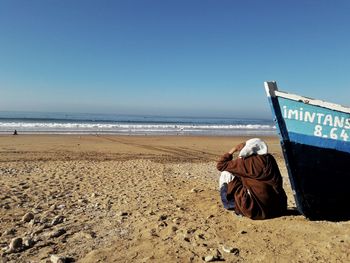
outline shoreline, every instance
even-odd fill
[[[92,118],[85,119],[76,115],[77,119],[57,118],[44,118],[40,119],[14,118],[13,120],[5,121],[0,120],[0,134],[12,134],[14,130],[21,134],[63,134],[92,135],[98,134],[109,135],[207,135],[211,136],[234,135],[252,135],[256,136],[261,134],[272,135],[276,130],[275,124],[272,120],[262,119],[228,118],[208,118],[192,117],[188,118],[180,117],[149,117],[135,116],[123,117],[119,116],[99,119]]]
[[[17,129],[6,131],[0,131],[0,136],[13,135],[14,130],[16,130],[18,134],[23,135],[64,135],[99,136],[196,136],[219,137],[226,137],[249,136],[253,136],[257,137],[262,136],[268,137],[277,135],[277,130],[266,130],[264,131],[251,129],[241,130],[235,129],[227,131],[228,130],[211,131],[213,132],[203,131],[166,131],[168,132],[162,131],[151,132],[145,131],[128,131],[120,132],[98,131],[93,132],[89,131],[84,132],[80,131],[72,132],[48,131],[23,131]]]
[[[130,159],[143,157],[149,159],[163,157],[167,159],[172,158],[177,161],[182,162],[190,160],[209,161],[213,161],[234,146],[253,137],[251,136],[190,136],[160,135],[162,136],[149,135],[145,136],[141,135],[136,136],[122,135],[53,135],[55,134],[41,135],[36,134],[34,135],[0,135],[0,152],[3,156],[0,158],[0,162],[6,160],[19,160],[26,158],[54,159],[57,158],[73,159],[89,157],[89,159],[96,159],[101,160],[102,158],[113,159]],[[269,145],[269,152],[276,154],[279,159],[282,158],[278,137],[276,136],[261,136]],[[56,151],[61,154],[55,154]]]

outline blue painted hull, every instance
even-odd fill
[[[285,137],[295,142],[330,149],[334,149],[350,153],[350,114],[329,109],[313,105],[306,104],[300,101],[294,101],[290,99],[275,97],[276,102],[273,104],[280,108],[278,110],[280,111],[279,122],[283,122],[288,136]]]
[[[349,207],[350,199],[350,171],[349,167],[350,163],[350,116],[349,112],[343,112],[324,107],[317,105],[311,105],[300,100],[295,100],[277,96],[270,96],[269,100],[280,136],[281,144],[298,209],[302,214],[311,219],[328,220],[350,220],[350,211]]]
[[[349,168],[350,154],[341,152],[337,150],[318,147],[291,141],[284,141],[284,147],[287,152],[285,155],[288,159],[290,169],[292,172],[290,177],[293,182],[293,189],[295,192],[298,209],[302,214],[311,219],[318,219],[339,220],[350,219],[349,203],[350,197],[349,187],[350,183]]]

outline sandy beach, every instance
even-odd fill
[[[241,137],[133,136],[26,135],[7,136],[1,135],[0,140],[0,253],[2,262],[53,262],[61,257],[67,262],[203,262],[211,257],[227,262],[350,262],[350,222],[311,221],[296,212],[295,204],[280,147],[278,137],[266,137],[269,149],[278,162],[284,181],[284,187],[288,196],[289,214],[278,218],[261,221],[255,221],[242,217],[238,217],[221,206],[218,189],[218,179],[219,173],[216,169],[216,160],[233,146],[249,138]]]

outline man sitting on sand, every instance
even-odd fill
[[[257,137],[249,140],[234,147],[227,153],[222,156],[217,164],[217,168],[221,173],[219,182],[221,197],[223,204],[226,209],[234,209],[236,213],[253,219],[263,219],[275,217],[283,215],[287,208],[287,197],[282,186],[282,178],[276,162],[273,156],[268,153],[268,149],[266,143]],[[239,151],[238,158],[233,159],[233,154]]]

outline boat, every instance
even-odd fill
[[[350,220],[350,108],[333,103],[292,94],[278,90],[276,81],[264,82],[265,89],[279,136],[282,150],[298,211],[311,220],[328,220],[337,221]]]

